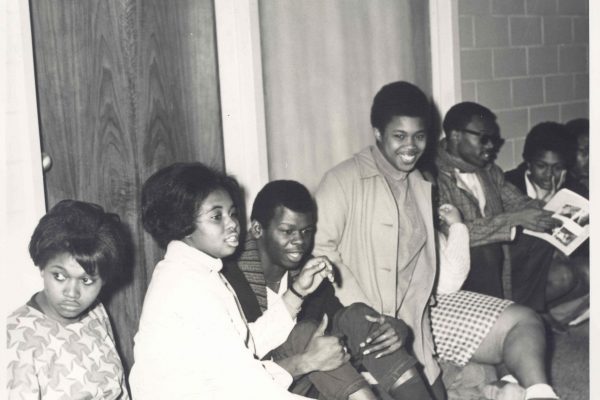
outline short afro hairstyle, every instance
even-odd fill
[[[474,102],[467,102],[469,101],[456,104],[449,109],[446,114],[443,121],[443,129],[448,137],[452,131],[464,129],[471,121],[475,117],[479,117],[496,123],[496,115],[491,110],[484,106]]]
[[[543,122],[534,126],[526,136],[524,147],[522,155],[524,160],[529,162],[541,152],[550,151],[558,154],[568,166],[574,161],[572,155],[572,139],[570,139],[568,130],[565,125],[555,122]]]
[[[565,125],[569,132],[574,138],[578,139],[582,136],[589,136],[589,120],[586,118],[579,118],[568,121]]]
[[[71,255],[81,266],[87,274],[94,275],[98,274],[106,284],[121,274],[128,259],[128,255],[131,249],[127,248],[130,243],[126,227],[122,224],[118,215],[105,212],[102,207],[96,204],[73,200],[63,200],[58,203],[44,216],[40,220],[34,231],[29,244],[29,252],[34,264],[43,270],[54,257],[64,253]]]
[[[316,203],[306,187],[297,181],[289,180],[276,180],[266,184],[257,195],[254,201],[251,214],[251,220],[257,221],[264,227],[268,226],[273,218],[276,210],[278,206],[282,206],[295,212],[308,213],[313,213],[316,219],[317,209]]]
[[[165,247],[173,240],[180,240],[195,231],[196,227],[195,222],[199,208],[204,200],[213,192],[217,190],[225,190],[231,197],[235,204],[239,207],[239,187],[236,180],[198,162],[176,163],[159,170],[146,180],[142,189],[142,222],[145,229],[161,247]]]
[[[432,111],[430,102],[425,94],[416,86],[408,82],[402,81],[398,81],[384,85],[375,96],[372,103],[370,119],[372,127],[383,133],[386,127],[393,118],[398,116],[417,117],[422,119],[424,124],[428,130],[430,123],[430,118]]]

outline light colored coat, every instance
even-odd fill
[[[427,240],[419,255],[414,273],[403,301],[398,298],[396,280],[398,245],[398,212],[393,195],[384,177],[377,168],[369,146],[326,173],[315,194],[318,207],[318,224],[316,236],[314,254],[327,256],[338,268],[341,276],[341,286],[336,286],[336,294],[344,305],[362,301],[383,314],[403,319],[412,329],[414,336],[413,350],[417,358],[425,367],[426,374],[431,384],[438,377],[440,370],[434,358],[433,342],[427,308],[433,288],[436,271],[436,259],[431,196],[431,186],[417,170],[408,174],[408,185],[426,228]]]

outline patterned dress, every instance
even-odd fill
[[[512,301],[463,290],[459,290],[464,282],[470,270],[469,237],[468,227],[461,223],[454,223],[449,227],[448,236],[438,233],[439,272],[438,277],[436,304],[430,307],[430,317],[436,350],[440,359],[464,367],[470,360],[505,309],[513,303]]]
[[[433,335],[437,353],[442,360],[453,363],[459,366],[465,366],[470,360],[492,328],[504,310],[513,303],[512,301],[463,290],[438,296],[436,305],[430,308],[430,315]]]
[[[122,365],[116,350],[111,326],[104,307],[100,302],[79,321],[67,325],[63,325],[42,313],[33,299],[12,313],[7,320],[7,333],[8,367],[7,386],[9,399],[129,399]]]

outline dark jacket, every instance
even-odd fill
[[[527,170],[527,166],[525,162],[523,162],[516,168],[505,173],[505,179],[510,182],[516,187],[524,194],[528,194],[527,193],[525,178],[525,173]],[[567,174],[565,182],[561,188],[565,188],[570,190],[586,198],[589,198],[589,194],[588,190],[585,186],[573,179],[571,175]]]
[[[256,321],[262,314],[257,295],[250,284],[238,262],[241,259],[248,261],[249,257],[255,258],[251,261],[259,261],[257,252],[253,252],[243,251],[239,257],[235,259],[229,259],[224,261],[223,273],[235,291],[238,297],[247,320],[250,322]],[[330,327],[335,313],[339,310],[343,308],[343,306],[335,295],[334,289],[332,285],[328,280],[324,280],[317,290],[306,297],[302,305],[302,309],[297,318],[298,321],[310,319],[319,322],[325,313],[328,315],[328,319]],[[292,284],[294,278],[298,275],[299,271],[290,271],[288,279],[288,285]],[[246,241],[245,246],[252,245],[251,240]],[[257,286],[255,282],[255,288],[258,286],[261,290],[262,282]],[[263,278],[264,286],[266,289],[266,283]]]

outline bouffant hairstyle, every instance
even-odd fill
[[[29,252],[34,264],[41,269],[45,268],[51,259],[63,253],[68,253],[79,263],[86,273],[93,275],[98,274],[104,283],[108,283],[122,272],[129,251],[126,247],[129,242],[126,229],[116,214],[105,212],[102,207],[96,204],[73,200],[63,200],[58,203],[44,216],[40,220],[34,231],[29,244]]]
[[[453,130],[460,130],[465,128],[471,121],[473,117],[478,117],[495,122],[497,117],[493,112],[486,107],[474,102],[461,102],[451,107],[446,114],[443,121],[443,129],[447,136],[449,136]]]
[[[418,117],[422,119],[427,131],[430,124],[430,118],[432,110],[431,105],[426,95],[416,86],[408,82],[402,81],[398,81],[384,85],[374,97],[370,115],[371,125],[382,133],[390,121],[397,116]]]
[[[534,126],[530,131],[526,137],[522,155],[524,160],[529,162],[541,152],[550,151],[558,154],[568,166],[575,160],[571,151],[572,145],[567,128],[562,124],[554,122],[543,122]]]
[[[166,247],[171,240],[180,240],[195,231],[196,227],[195,222],[199,208],[204,200],[213,192],[221,189],[226,191],[231,197],[235,204],[239,206],[239,186],[234,179],[223,174],[198,162],[190,163],[175,163],[156,172],[144,183],[142,190],[142,222],[145,229],[161,247]]]
[[[277,180],[268,183],[263,187],[257,195],[254,201],[251,214],[251,220],[256,220],[264,227],[268,226],[274,216],[277,207],[282,206],[295,212],[308,213],[312,213],[316,217],[317,208],[315,202],[306,187],[297,181],[289,180]]]

